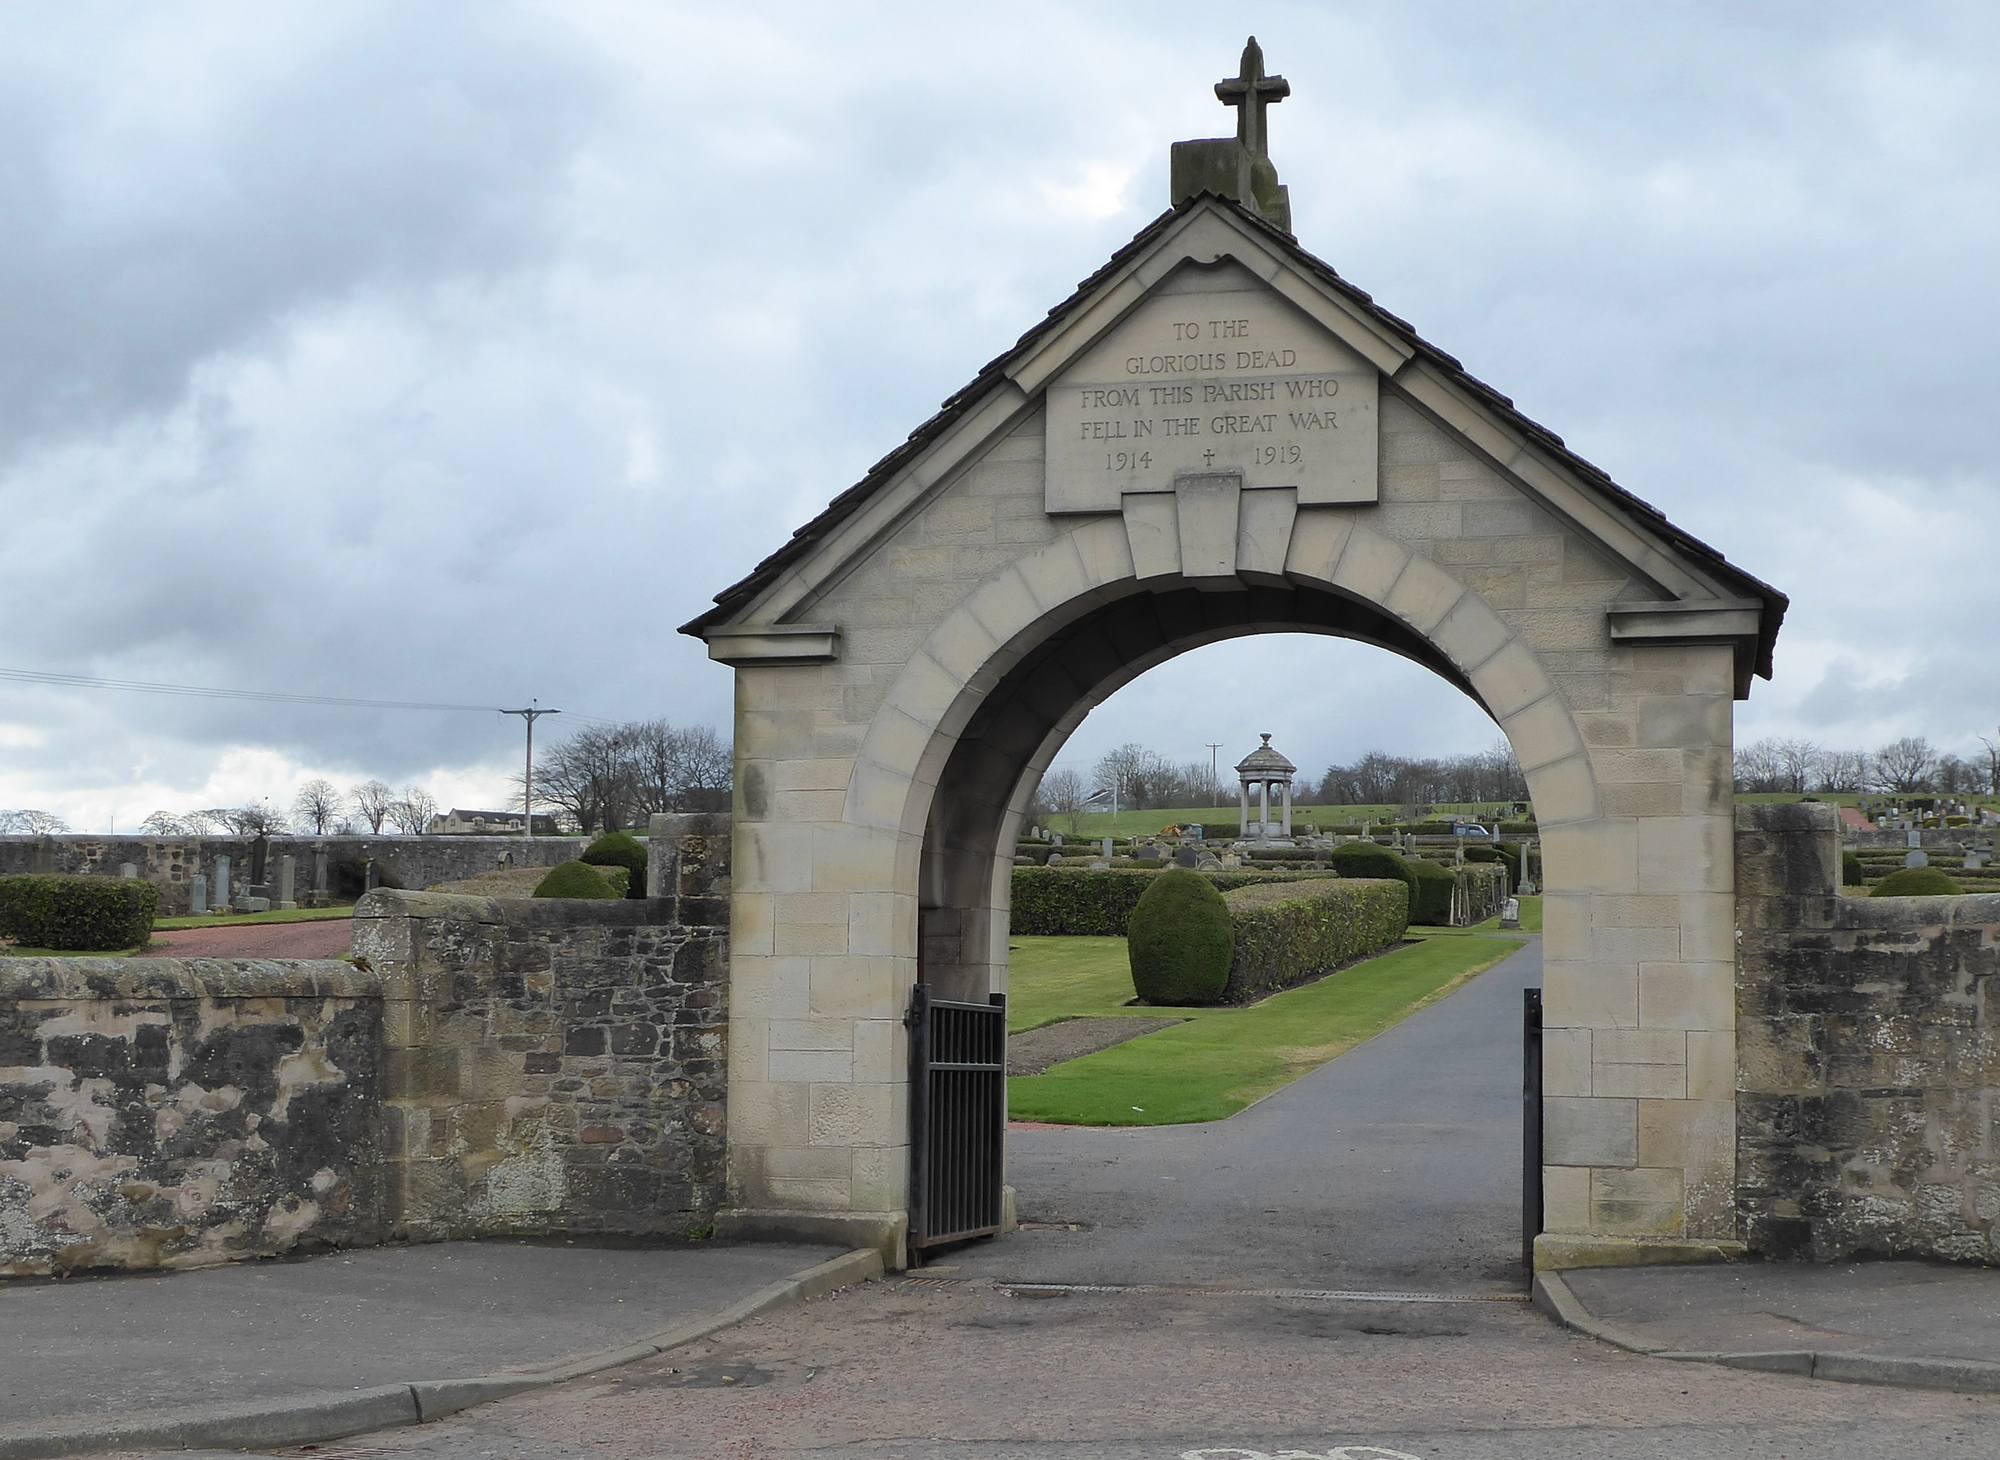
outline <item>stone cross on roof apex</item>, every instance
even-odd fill
[[[1289,234],[1291,227],[1289,199],[1268,153],[1268,107],[1290,95],[1290,85],[1283,77],[1265,75],[1262,49],[1253,35],[1244,47],[1238,75],[1215,84],[1217,98],[1238,111],[1237,135],[1233,138],[1198,139],[1173,143],[1171,158],[1171,198],[1175,206],[1206,192],[1235,200]]]
[[[1269,158],[1267,107],[1286,98],[1290,92],[1289,82],[1283,76],[1267,76],[1264,72],[1263,52],[1253,34],[1242,52],[1238,76],[1215,83],[1215,94],[1224,104],[1239,109],[1237,139],[1254,157]]]

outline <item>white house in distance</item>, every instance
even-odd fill
[[[447,813],[434,815],[424,829],[428,835],[523,835],[526,831],[522,812],[467,810],[453,808]],[[555,816],[539,813],[534,816],[533,835],[554,835],[559,832]]]

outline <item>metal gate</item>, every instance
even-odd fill
[[[1543,1020],[1542,991],[1537,988],[1523,989],[1523,1086],[1522,1250],[1524,1264],[1532,1277],[1534,1266],[1534,1241],[1543,1229],[1542,1073]]]
[[[1006,995],[994,994],[986,1005],[933,999],[922,983],[913,990],[909,1014],[911,1074],[911,1170],[909,1242],[913,1262],[925,1248],[999,1233],[1002,1216],[1002,1182],[1006,1121],[1005,1094]]]

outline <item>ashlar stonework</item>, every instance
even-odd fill
[[[1552,1262],[1652,1247],[1722,1250],[1736,1241],[1732,705],[1768,667],[1785,600],[1616,486],[1239,200],[1201,193],[1181,200],[891,455],[687,629],[736,672],[735,874],[731,951],[729,1198],[745,1229],[866,1234],[896,1259],[909,1182],[906,1005],[919,978],[943,998],[1005,990],[1011,854],[1037,781],[1089,709],[1148,668],[1198,645],[1256,632],[1302,629],[1370,642],[1429,667],[1479,701],[1507,736],[1530,783],[1546,858],[1548,1097],[1545,1185]]]

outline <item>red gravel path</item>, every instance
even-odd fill
[[[153,948],[167,955],[181,957],[317,959],[342,957],[349,951],[352,921],[344,918],[305,922],[243,925],[155,932]]]

